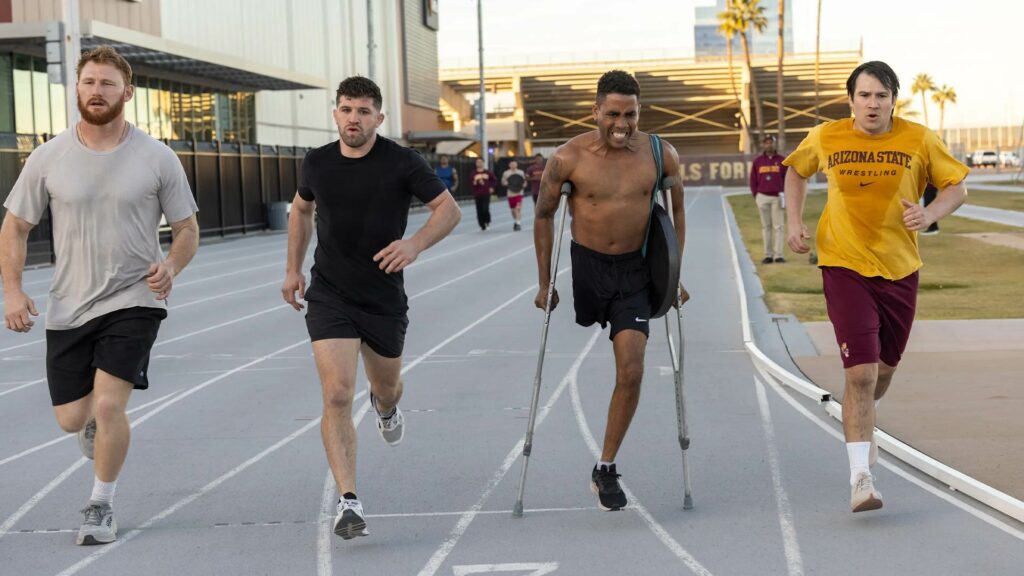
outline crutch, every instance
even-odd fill
[[[523,517],[523,496],[529,459],[531,453],[533,436],[539,399],[546,345],[552,305],[553,296],[558,269],[561,241],[563,233],[567,210],[567,201],[572,189],[571,183],[565,182],[561,186],[559,206],[560,214],[558,233],[555,238],[554,251],[550,272],[550,277],[545,308],[545,318],[541,333],[540,348],[535,376],[527,429],[523,451],[523,463],[516,501],[513,510],[513,517]]]
[[[677,419],[678,423],[678,441],[681,449],[683,474],[684,494],[683,508],[687,510],[692,509],[693,505],[687,456],[690,443],[686,413],[684,390],[684,372],[683,368],[684,348],[683,324],[682,313],[682,282],[677,287],[677,302],[676,311],[678,339],[678,350],[674,346],[669,318],[670,313],[665,315],[666,332],[674,375]],[[672,179],[666,178],[661,186],[666,209],[674,224],[674,215],[672,207],[671,190]]]

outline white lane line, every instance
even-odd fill
[[[46,382],[46,378],[43,378],[31,381],[24,384],[11,388],[0,393],[0,397],[6,395],[42,382]]]
[[[16,454],[0,460],[0,466],[1,466],[63,441],[77,436],[76,432],[70,434],[66,434],[47,442],[33,447]],[[131,409],[125,413],[129,415],[159,403],[177,394],[180,391],[175,391],[166,395]]]
[[[474,519],[481,511],[485,502],[517,460],[522,452],[525,441],[523,436],[506,456],[502,464],[490,480],[475,504],[461,516],[447,538],[434,553],[420,571],[418,576],[434,576]],[[601,333],[600,328],[594,330],[593,334],[547,402],[538,412],[535,423],[535,428],[540,426],[571,381],[575,381],[576,376],[583,361],[596,342]],[[528,290],[519,294],[521,295],[537,289],[532,285]]]
[[[880,457],[878,463],[894,474],[960,509],[965,512],[1019,540],[1024,541],[1024,531],[971,505],[952,496],[945,491],[924,482],[915,476],[892,464],[886,458]],[[779,385],[773,377],[759,366],[755,366],[763,378],[776,393],[796,410],[835,439],[845,442],[844,436],[832,427],[827,420],[818,416],[799,403]]]
[[[275,355],[295,348],[308,342],[308,338],[283,348],[210,379],[183,392],[131,423],[133,429],[152,417],[185,398],[217,382],[249,367],[258,364]],[[64,480],[88,460],[83,457],[79,461],[72,465],[33,496],[0,526],[0,539],[29,511]]]
[[[146,521],[134,529],[120,536],[115,542],[105,545],[75,564],[60,572],[57,576],[72,576],[95,561],[135,538],[144,530],[150,527],[215,489],[219,486],[300,436],[312,428],[319,425],[321,418],[318,417],[248,460],[212,481],[196,492],[182,499]]]
[[[702,576],[711,576],[711,572],[706,569],[701,563],[679,544],[649,512],[626,486],[625,482],[620,482],[620,486],[630,502],[649,528],[664,545],[695,574]],[[574,376],[570,385],[570,397],[580,433],[595,459],[600,459],[601,451],[589,427],[583,410],[579,392],[578,380]]]
[[[783,484],[779,454],[774,427],[764,386],[757,377],[753,378],[755,386],[771,471],[780,527],[782,533],[789,576],[800,576],[804,574],[802,559],[792,512],[788,497]]]
[[[259,521],[224,523],[219,523],[201,527],[217,529],[283,527],[289,527],[299,525],[325,524],[321,517],[317,519],[301,520]],[[463,515],[467,511],[447,511],[439,512],[367,514],[363,517],[367,519],[406,519],[450,517]],[[526,509],[525,514],[585,513],[594,513],[601,514],[595,508],[591,507],[570,507]],[[58,529],[53,527],[45,529],[22,529],[10,532],[8,536],[53,534],[62,533],[77,533],[77,528]],[[477,512],[478,516],[501,515],[506,516],[512,514],[512,509],[505,510],[482,510]],[[335,510],[335,499],[329,499],[326,505],[332,520]],[[330,520],[328,520],[328,534],[330,534]],[[333,478],[329,477],[327,481],[333,483]],[[325,490],[328,494],[332,494],[330,490]],[[633,509],[628,505],[625,509]]]

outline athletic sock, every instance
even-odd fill
[[[90,499],[90,502],[112,504],[115,493],[117,481],[104,482],[95,477],[94,481],[94,485]]]
[[[850,466],[850,482],[851,486],[855,484],[859,474],[870,474],[869,464],[870,441],[866,442],[847,442],[846,445]]]
[[[614,465],[614,461],[609,462],[603,461],[598,461],[597,465],[599,470],[603,466],[610,469],[611,466]]]
[[[347,492],[342,495],[342,499],[347,500],[358,500],[358,499],[355,493],[349,492]]]
[[[879,406],[881,399],[876,399],[874,402],[875,410],[876,408],[876,411]]]

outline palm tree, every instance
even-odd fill
[[[944,125],[944,110],[946,104],[956,104],[957,100],[957,96],[955,90],[951,87],[944,84],[941,88],[935,89],[932,95],[932,100],[939,105],[940,111],[940,118],[939,133],[942,134]]]
[[[783,72],[784,62],[784,30],[785,8],[785,0],[778,0],[778,28],[777,51],[778,62],[776,80],[777,112],[778,134],[778,150],[785,150],[785,121],[784,98],[784,76]]]
[[[726,10],[719,14],[719,21],[729,21],[734,29],[739,35],[744,54],[745,63],[750,81],[753,102],[755,106],[755,116],[759,135],[763,139],[764,131],[763,111],[760,98],[752,67],[748,31],[763,32],[767,27],[767,19],[764,15],[765,8],[759,5],[760,0],[727,0]]]
[[[718,32],[726,39],[726,47],[728,67],[728,72],[733,95],[739,105],[739,113],[742,126],[741,127],[742,131],[747,132],[750,125],[743,111],[742,102],[739,93],[733,69],[733,41],[738,32],[732,19],[727,17],[727,12],[723,12],[718,15],[719,23]]]
[[[923,73],[916,75],[912,88],[912,93],[916,94],[920,92],[924,116],[925,125],[929,125],[927,108],[926,93],[935,90],[935,85],[930,75]]]
[[[919,113],[915,110],[910,109],[912,98],[906,98],[904,99],[898,99],[894,107],[893,115],[905,118],[911,118],[916,117]]]
[[[820,38],[821,22],[822,0],[817,0],[817,7],[816,33],[815,50],[815,78],[814,82],[815,92],[815,125],[819,120],[819,102],[820,98],[819,83],[820,61]]]

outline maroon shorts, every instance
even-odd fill
[[[524,197],[522,193],[517,196],[509,195],[507,198],[510,208],[513,209],[518,208],[521,204]]]
[[[865,277],[849,269],[838,267],[822,267],[823,287],[829,317],[833,325],[844,368],[849,368],[857,365],[881,362],[893,367],[897,366],[906,347],[915,313],[918,284],[918,271],[895,282],[881,277]]]

